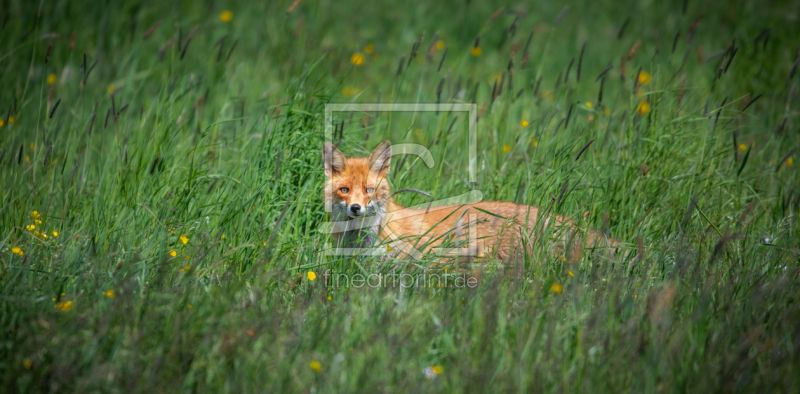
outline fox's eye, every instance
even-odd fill
[[[343,187],[339,189],[342,193],[347,194],[349,192],[349,188],[345,187]]]
[[[369,194],[374,192],[374,188],[370,187],[369,186],[366,190],[366,194],[367,193]]]

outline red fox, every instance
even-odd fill
[[[557,228],[558,239],[562,245],[571,242],[573,252],[581,253],[577,227],[572,219],[552,213],[545,213],[537,207],[509,202],[482,202],[470,204],[437,206],[427,209],[405,208],[395,203],[387,177],[389,172],[392,153],[391,143],[386,139],[373,150],[368,158],[346,158],[342,152],[329,142],[325,142],[323,153],[324,171],[328,179],[324,191],[324,199],[333,221],[333,241],[340,247],[365,247],[373,245],[376,236],[387,244],[386,249],[391,251],[405,242],[422,253],[432,252],[435,248],[444,249],[445,244],[465,242],[469,233],[470,255],[480,257],[493,256],[502,260],[507,260],[530,249],[536,240],[535,235],[543,233],[550,226]],[[597,247],[617,247],[619,242],[590,229],[586,235],[590,243]],[[408,257],[412,253],[406,248],[394,252],[397,257]]]

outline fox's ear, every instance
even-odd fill
[[[324,144],[323,153],[324,173],[325,171],[326,176],[330,177],[336,174],[343,172],[346,166],[346,157],[331,143],[326,141]]]
[[[384,140],[376,147],[370,155],[368,160],[370,169],[370,171],[384,178],[388,174],[390,167],[390,161],[392,154],[391,144],[389,140]]]

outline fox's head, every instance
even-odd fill
[[[368,158],[346,158],[331,142],[325,142],[323,153],[324,170],[328,179],[325,189],[325,199],[335,217],[342,219],[346,216],[352,219],[375,214],[381,210],[391,195],[391,190],[386,178],[390,168],[390,160],[392,152],[390,141],[385,140],[376,147]]]

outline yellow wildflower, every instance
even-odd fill
[[[177,252],[174,250],[170,250],[169,253],[170,256],[175,257],[177,256]]]
[[[574,273],[573,275],[572,271],[568,270],[567,272],[570,277],[574,277]]]
[[[437,50],[441,50],[445,48],[445,44],[443,40],[438,40],[436,44],[436,48]]]
[[[331,298],[333,297],[329,296],[327,297],[328,301],[331,301],[333,299]]]
[[[31,225],[27,225],[26,228],[28,231],[32,231],[37,227],[33,224],[29,224]]]
[[[115,90],[115,86],[112,84],[110,84],[107,90],[108,94],[113,94]]]
[[[526,120],[522,120],[521,123],[520,122],[522,128],[526,128],[529,124],[530,123]]]
[[[56,304],[56,307],[60,309],[61,311],[66,312],[70,311],[71,310],[73,305],[72,301],[66,301],[64,302],[60,302]]]
[[[47,83],[50,85],[54,85],[56,81],[57,78],[55,74],[53,73],[52,73],[48,75],[47,79]]]
[[[113,290],[109,289],[103,294],[109,298],[113,298],[115,294]]]
[[[553,293],[558,294],[562,292],[563,290],[563,286],[560,284],[556,283],[552,285],[551,289]]]
[[[639,74],[638,80],[640,84],[645,85],[649,84],[651,81],[651,75],[647,72],[642,70]]]
[[[23,364],[26,369],[30,369],[32,366],[32,361],[29,359],[24,359],[23,362]]]
[[[481,55],[482,51],[480,47],[473,47],[471,50],[471,54],[476,57]]]
[[[748,146],[745,144],[740,144],[739,146],[739,150],[742,151],[743,151],[747,150]]]
[[[59,233],[58,232],[54,230],[55,231],[52,231],[53,238],[54,237],[58,237],[59,235]]]
[[[220,19],[221,21],[226,23],[231,21],[233,16],[232,12],[225,10],[227,11],[223,11],[220,15]]]
[[[502,148],[503,152],[506,153],[510,152],[512,148],[512,147],[508,145],[504,145]]]
[[[226,238],[224,234],[221,236],[221,239],[225,240],[224,239]]]
[[[786,164],[786,165],[790,167],[791,166],[793,165],[793,158],[791,157],[787,159]]]
[[[387,251],[390,252],[393,250],[390,245],[386,245]]]
[[[610,115],[611,111],[609,109],[605,109],[604,112],[605,115]]]
[[[33,150],[35,150],[35,143],[31,143],[30,145],[30,149]]]
[[[650,106],[648,102],[644,101],[641,101],[637,106],[636,110],[639,112],[643,115],[647,115],[650,111]]]
[[[348,87],[344,87],[342,90],[342,94],[346,97],[350,97],[358,94],[359,92],[360,91],[356,88]]]
[[[538,147],[538,140],[534,139],[531,139],[531,140],[533,147]]]
[[[585,104],[588,108],[592,108],[592,103],[590,102],[586,102]]]
[[[191,304],[187,304],[187,308],[190,309],[192,309],[192,305]]]
[[[25,254],[24,253],[23,250],[19,247],[13,247],[12,249],[12,253],[16,254],[21,256]]]
[[[443,371],[443,367],[437,365],[432,367],[432,371],[437,375],[440,375]]]
[[[359,53],[354,53],[351,57],[350,62],[356,66],[360,66],[363,65],[365,59],[363,54]]]
[[[320,363],[316,361],[312,361],[309,365],[309,366],[313,371],[317,373],[321,372],[322,367]]]
[[[5,123],[5,122],[1,117],[0,119],[0,127],[3,127]]]
[[[15,117],[11,116],[8,119],[8,123],[11,124],[15,123]]]
[[[313,281],[316,279],[317,275],[312,271],[308,271],[307,274],[307,276],[308,280]]]
[[[367,44],[364,49],[365,52],[369,54],[371,54],[375,52],[375,46],[372,44]]]
[[[185,235],[181,235],[179,238],[181,243],[186,244],[188,243],[189,239]]]

